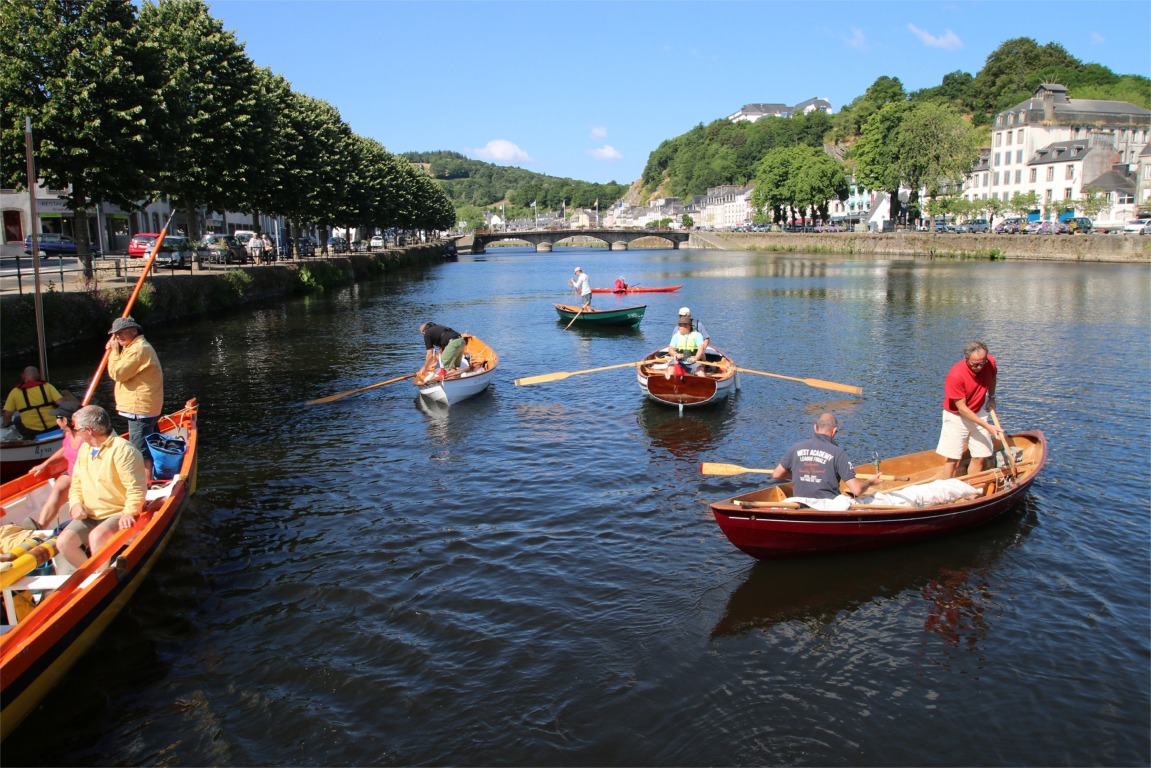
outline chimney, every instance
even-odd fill
[[[1054,95],[1050,90],[1044,89],[1041,95],[1043,107],[1044,121],[1049,123],[1054,121]]]

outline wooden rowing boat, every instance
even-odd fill
[[[561,304],[553,304],[559,316],[560,321],[588,327],[634,327],[639,325],[646,309],[646,305],[608,310],[586,309],[581,312],[581,307]]]
[[[668,360],[666,346],[646,355],[637,367],[637,380],[644,395],[655,402],[682,408],[705,406],[722,400],[732,391],[739,388],[738,371],[733,360],[712,347],[708,347],[708,358],[717,358],[714,365],[699,368],[703,375],[668,375]]]
[[[499,363],[498,354],[486,344],[475,336],[463,334],[466,342],[464,355],[469,359],[470,365],[466,371],[453,370],[442,379],[431,378],[419,382],[413,376],[413,384],[418,388],[420,395],[436,402],[449,405],[477,395],[489,386]]]
[[[144,512],[132,527],[121,531],[74,573],[61,555],[52,562],[61,572],[47,575],[32,571],[39,559],[53,556],[54,539],[15,561],[13,569],[0,573],[4,605],[4,632],[0,637],[0,738],[6,738],[81,658],[130,599],[159,558],[175,529],[188,497],[195,491],[198,441],[196,400],[190,400],[183,410],[161,418],[158,427],[168,437],[183,437],[187,446],[177,474],[163,487],[150,489]],[[59,459],[41,479],[27,475],[0,486],[1,524],[16,524],[37,513],[50,490],[49,481],[66,469],[66,463]],[[69,519],[66,503],[56,518],[60,523]],[[29,608],[26,613],[16,607],[20,603]]]
[[[683,285],[675,285],[673,286],[630,286],[626,289],[606,288],[592,288],[593,294],[606,294],[611,293],[620,294],[673,292],[680,289]]]
[[[914,495],[914,491],[939,478],[945,459],[931,450],[881,461],[883,474],[907,476],[909,480],[881,482],[872,487],[869,498],[884,500],[885,504],[869,503],[854,504],[846,511],[826,511],[807,508],[795,502],[784,501],[791,495],[791,483],[765,488],[709,504],[720,529],[736,547],[756,558],[766,559],[883,548],[942,536],[982,524],[1003,514],[1021,500],[1045,463],[1047,449],[1044,434],[1039,431],[1028,431],[1007,436],[1016,450],[1016,476],[1007,463],[1002,468],[985,461],[990,468],[960,477],[979,494],[972,498],[921,506],[898,506],[892,499]],[[856,467],[857,474],[866,475],[879,472],[873,463]]]
[[[63,432],[59,429],[54,429],[37,436],[35,440],[21,440],[0,442],[0,482],[6,482],[15,479],[24,474],[57,451],[62,446]]]

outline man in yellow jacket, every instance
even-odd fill
[[[128,441],[113,433],[110,415],[102,407],[89,405],[78,410],[72,417],[75,430],[81,437],[82,442],[72,476],[69,492],[69,513],[73,519],[57,538],[59,550],[73,566],[79,567],[120,529],[131,527],[142,510],[147,486],[143,456]]]
[[[106,347],[110,353],[107,369],[109,377],[115,382],[114,393],[117,413],[128,420],[129,442],[139,450],[146,465],[148,477],[151,478],[152,458],[146,442],[147,436],[158,431],[157,424],[163,405],[163,372],[155,351],[142,334],[142,326],[129,316],[114,320]]]

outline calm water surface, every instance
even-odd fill
[[[505,249],[321,296],[148,333],[165,365],[169,408],[194,395],[202,401],[200,487],[158,569],[92,652],[2,749],[7,765],[886,765],[1148,765],[1149,683],[1151,282],[1146,266],[850,260],[740,252]],[[1050,462],[1016,513],[967,535],[877,553],[758,563],[729,545],[704,504],[763,483],[763,476],[701,477],[701,460],[770,468],[824,409],[840,416],[840,443],[862,461],[934,447],[943,375],[971,338],[983,338],[1000,362],[999,411],[1007,430],[1042,428],[1050,441]],[[682,415],[643,401],[629,369],[608,371],[532,387],[513,387],[513,378],[635,361],[670,338],[677,309],[686,303],[707,323],[716,345],[753,370],[861,385],[864,399],[745,373],[740,392],[715,409]],[[406,381],[310,408],[305,401],[412,372],[423,357],[417,326],[430,319],[477,334],[501,353],[501,369],[488,393],[449,410],[425,405]],[[565,331],[550,304],[571,299],[566,282],[576,264],[604,287],[622,273],[634,284],[683,284],[680,293],[642,295],[648,314],[635,331]],[[53,383],[81,392],[102,351],[97,344],[53,365]],[[599,308],[638,302],[596,295]]]

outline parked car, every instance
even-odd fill
[[[329,237],[327,243],[328,250],[334,253],[344,253],[348,251],[348,241],[342,237]]]
[[[1088,217],[1073,217],[1065,220],[1064,222],[1068,227],[1070,234],[1090,234],[1093,229],[1093,223]]]
[[[1151,218],[1137,218],[1127,222],[1123,228],[1123,234],[1151,234]]]
[[[208,252],[207,259],[210,263],[218,263],[229,264],[233,263],[244,264],[251,260],[246,249],[238,242],[234,236],[220,233],[208,233],[201,238],[200,247]]]
[[[996,234],[1018,234],[1025,225],[1024,219],[1016,217],[1006,218],[996,225],[995,230]]]
[[[66,235],[51,233],[42,233],[37,236],[37,249],[41,259],[52,257],[75,256],[77,252],[77,246],[73,238]],[[24,254],[31,255],[31,234],[25,238]],[[93,255],[99,255],[99,248],[91,243],[90,250]]]
[[[317,244],[315,240],[308,236],[302,236],[297,239],[296,247],[297,253],[299,257],[311,257],[315,255]]]
[[[159,236],[159,233],[144,232],[133,235],[129,242],[127,250],[127,254],[129,258],[143,258],[149,254],[156,240]]]
[[[384,248],[385,246],[385,238],[381,235],[376,235],[370,238],[369,249]]]
[[[1065,223],[1056,221],[1034,221],[1027,225],[1023,231],[1026,234],[1069,234],[1069,228]]]
[[[184,236],[176,235],[170,235],[165,237],[157,254],[154,266],[159,267],[182,268],[192,269],[192,265],[196,261],[197,251],[190,239]]]
[[[990,230],[990,225],[988,220],[983,218],[979,218],[968,221],[962,226],[964,227],[962,231],[970,233],[988,233]]]
[[[952,233],[957,231],[956,226],[941,220],[934,222],[934,231],[937,233]]]

